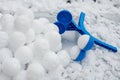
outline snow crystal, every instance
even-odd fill
[[[16,57],[21,63],[22,64],[26,64],[30,62],[33,58],[33,53],[30,48],[26,46],[23,46],[19,48],[16,50],[14,57],[15,55],[15,59]]]
[[[7,58],[9,59],[5,59],[2,64],[2,69],[3,73],[9,76],[14,76],[18,74],[20,72],[21,66],[19,62],[16,58]]]

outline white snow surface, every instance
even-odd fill
[[[119,51],[120,45],[120,0],[96,0],[96,3],[92,0],[71,0],[71,3],[67,3],[67,0],[0,0],[0,80],[120,80],[120,49]],[[84,47],[83,43],[85,43],[78,39],[82,37],[78,32],[72,31],[66,32],[60,36],[58,28],[52,23],[57,21],[56,16],[59,11],[65,9],[71,12],[76,23],[78,23],[79,16],[80,12],[86,13],[85,21],[84,24],[86,28],[93,36],[106,42],[117,47],[119,52],[114,53],[95,44],[92,49],[87,52],[85,59],[80,62],[74,62],[73,59],[75,59],[79,53],[81,49],[79,49]],[[80,44],[77,44],[77,40]]]

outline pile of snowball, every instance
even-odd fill
[[[34,19],[34,15],[32,11],[28,9],[22,8],[20,8],[20,9],[16,11],[15,15],[5,14],[1,14],[0,17],[0,80],[56,80],[58,79],[54,79],[59,77],[59,72],[63,71],[66,66],[71,62],[74,57],[76,57],[76,53],[78,56],[79,50],[80,52],[80,47],[76,45],[71,49],[71,53],[75,53],[73,54],[69,54],[66,50],[62,49],[62,41],[61,36],[57,27],[57,26],[52,23],[51,23],[45,18]]]

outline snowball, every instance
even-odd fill
[[[14,80],[27,80],[26,77],[26,71],[22,70],[24,71],[22,71],[19,73],[17,73],[19,74],[12,79]]]
[[[39,59],[40,61],[46,53],[50,50],[50,46],[48,40],[47,40],[43,38],[39,39],[37,39],[34,43],[34,49],[35,57]]]
[[[66,31],[64,32],[66,33],[62,34],[62,38],[65,39],[69,41],[75,41],[77,36],[75,31]]]
[[[3,61],[2,68],[3,73],[9,76],[15,76],[20,72],[21,66],[19,62],[16,58],[9,58],[7,59],[6,59]]]
[[[25,33],[31,28],[32,24],[31,20],[26,16],[24,15],[20,15],[22,16],[17,16],[15,19],[15,23],[14,21],[15,25],[15,30],[20,31]]]
[[[80,36],[77,43],[80,49],[84,49],[86,46],[90,38],[90,36],[88,35],[83,35],[81,36]]]
[[[42,65],[36,62],[37,63],[33,63],[28,66],[26,77],[27,77],[27,80],[42,80],[42,79],[45,75],[45,71]]]
[[[60,50],[62,48],[57,46],[60,46],[61,42],[61,36],[58,32],[54,31],[49,31],[51,32],[47,32],[45,35],[45,37],[48,41],[49,40],[51,50],[56,52]]]
[[[70,51],[70,56],[73,60],[76,59],[80,52],[80,50],[78,46],[76,45],[77,46],[73,46]]]
[[[29,29],[28,32],[26,32],[25,36],[26,34],[26,43],[28,43],[28,44],[35,40],[35,33],[33,29]]]
[[[8,44],[8,34],[6,32],[2,31],[0,31],[0,48],[3,48],[7,46]]]
[[[59,33],[59,31],[58,27],[54,24],[52,23],[50,23],[46,25],[45,33],[49,31],[55,31]]]
[[[43,58],[42,63],[42,64],[46,70],[50,71],[54,71],[56,68],[57,70],[57,68],[60,64],[59,58],[58,57],[54,52],[50,51],[51,52],[46,53]]]
[[[2,70],[2,64],[0,62],[0,74]]]
[[[34,20],[32,26],[32,28],[35,32],[37,34],[43,33],[43,32],[45,29],[45,24],[41,22],[38,20]]]
[[[19,47],[24,45],[26,41],[26,39],[25,35],[21,32],[16,31],[15,33],[14,31],[13,35],[12,33],[9,39],[9,45],[10,49],[12,49],[14,51]]]
[[[0,23],[0,30],[2,30],[2,27]]]
[[[50,21],[46,18],[39,18],[39,20],[41,23],[48,24],[49,22]]]
[[[5,59],[12,57],[12,52],[7,48],[2,48],[0,51],[0,62],[1,64],[4,60]]]
[[[0,80],[11,80],[11,78],[6,75],[2,73],[0,73]]]
[[[15,53],[15,58],[17,58],[21,63],[22,64],[26,64],[30,62],[33,58],[33,54],[32,50],[28,47],[27,46],[23,46],[19,48],[18,48]]]
[[[11,33],[13,31],[14,25],[14,17],[13,16],[9,14],[6,14],[2,16],[1,20],[2,30],[8,33]]]
[[[31,20],[35,19],[34,18],[34,15],[32,11],[30,9],[23,7],[25,8],[20,8],[16,11],[15,16],[19,16],[23,15],[26,16]]]
[[[68,53],[66,52],[68,51],[62,50],[57,53],[57,54],[59,58],[61,63],[64,67],[68,65],[70,61],[70,57]]]

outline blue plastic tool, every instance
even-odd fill
[[[54,23],[58,26],[59,30],[59,33],[62,34],[67,30],[70,31],[68,30],[72,31],[70,30],[75,30],[79,32],[79,33],[83,35],[83,34],[87,34],[88,35],[93,39],[94,39],[94,43],[105,48],[114,52],[117,52],[117,48],[102,41],[94,37],[85,29],[84,24],[85,13],[81,12],[78,24],[78,26],[72,18],[72,15],[69,11],[65,10],[63,10],[59,12],[57,16],[57,19],[58,21]],[[80,56],[85,56],[85,54],[83,54],[87,51],[86,50],[82,50],[79,56],[77,56],[82,58],[80,59],[81,58],[75,60],[81,60],[83,57]],[[92,42],[88,43],[89,44]]]

